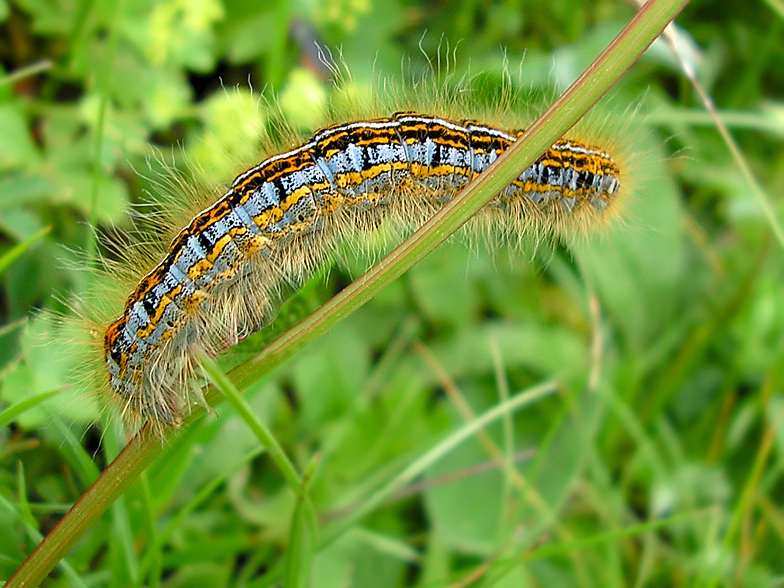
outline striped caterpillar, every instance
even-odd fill
[[[127,300],[122,314],[107,327],[103,340],[103,354],[109,384],[125,415],[150,419],[154,425],[178,426],[187,412],[200,351],[213,356],[259,329],[275,311],[284,285],[301,283],[344,242],[373,230],[382,222],[407,230],[422,224],[507,149],[524,131],[505,131],[470,120],[459,121],[403,111],[392,116],[328,126],[300,146],[268,158],[237,177],[222,197],[200,213],[174,238],[161,262],[143,277]],[[595,218],[608,214],[621,186],[621,167],[602,149],[580,141],[561,139],[553,145],[513,183],[493,199],[474,220],[484,228],[507,233],[531,231],[562,235],[577,232]]]

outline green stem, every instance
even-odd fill
[[[224,374],[213,360],[203,354],[198,358],[201,366],[212,385],[226,397],[235,410],[247,424],[261,444],[267,451],[270,457],[278,467],[292,490],[295,494],[300,492],[302,485],[302,481],[298,472],[273,434],[261,421],[256,415],[230,379]]]
[[[591,107],[624,73],[683,8],[689,0],[650,0],[571,87],[529,128],[527,132],[484,173],[444,207],[418,231],[347,288],[303,321],[274,341],[257,356],[228,374],[241,390],[261,378],[354,311],[411,267],[447,238],[506,186],[588,111]],[[162,440],[152,435],[149,426],[145,426],[134,438],[39,545],[8,581],[5,588],[36,587],[80,538],[182,429],[171,429]],[[211,405],[219,403],[223,396],[212,389],[207,397]],[[196,409],[183,426],[204,415],[204,409]]]

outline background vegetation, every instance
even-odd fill
[[[322,528],[346,516],[371,493],[475,415],[543,380],[559,379],[559,391],[452,451],[418,479],[299,567],[311,570],[311,586],[771,586],[784,585],[784,389],[783,246],[666,46],[655,45],[613,93],[616,104],[644,103],[647,114],[638,150],[649,154],[645,181],[628,204],[628,223],[575,250],[542,246],[534,252],[470,252],[458,242],[445,246],[246,395],[300,470],[319,458],[310,491]],[[339,48],[357,83],[400,71],[402,58],[417,72],[445,39],[458,44],[456,70],[480,75],[477,94],[499,86],[505,53],[512,66],[523,61],[523,85],[545,93],[566,87],[630,18],[633,9],[618,2],[415,2],[359,0],[284,3],[152,1],[19,0],[0,3],[0,54],[6,75],[0,80],[0,409],[37,397],[25,410],[0,412],[0,578],[6,578],[124,445],[124,435],[77,395],[67,379],[81,359],[59,353],[57,326],[35,310],[54,309],[89,286],[84,252],[94,248],[94,232],[127,225],[129,205],[159,191],[146,168],[155,146],[177,161],[186,157],[214,181],[230,181],[239,161],[254,161],[259,150],[257,131],[271,113],[247,88],[274,90],[283,111],[304,130],[313,124],[313,107],[333,92],[311,43]],[[202,420],[167,450],[71,553],[48,585],[266,586],[291,554],[289,529],[298,514],[293,494],[245,424],[228,405]],[[779,217],[784,179],[784,51],[781,3],[695,2],[678,19],[686,56],[721,110]],[[314,279],[281,313],[277,331],[331,296],[366,266],[359,260]],[[269,332],[244,347],[260,346]]]

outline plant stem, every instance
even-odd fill
[[[602,53],[562,96],[489,168],[409,238],[351,285],[304,320],[272,343],[259,354],[228,374],[240,390],[264,376],[361,306],[377,293],[401,275],[451,235],[492,198],[510,183],[529,165],[584,115],[639,57],[688,2],[688,0],[649,0]],[[134,438],[39,545],[7,582],[6,588],[36,587],[79,539],[179,433],[183,429],[171,429],[162,440],[152,434],[146,425]],[[204,414],[204,409],[198,407],[186,420],[184,427]],[[211,404],[218,404],[223,396],[211,390],[206,397]]]

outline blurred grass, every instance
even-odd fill
[[[645,94],[650,132],[640,149],[651,153],[647,182],[629,205],[627,225],[570,252],[542,247],[534,253],[470,253],[458,243],[446,244],[320,341],[310,346],[245,398],[301,472],[317,453],[320,465],[307,490],[321,518],[346,516],[371,492],[461,424],[463,416],[442,391],[454,388],[477,414],[497,404],[504,385],[515,393],[547,378],[565,382],[563,395],[540,401],[489,432],[508,464],[499,468],[480,441],[469,441],[427,470],[414,494],[401,494],[314,557],[311,586],[445,586],[475,574],[477,586],[777,585],[784,575],[783,436],[784,264],[764,217],[715,130],[706,125],[693,93],[663,45],[653,47],[617,87],[615,102],[636,104]],[[125,221],[128,204],[157,189],[140,175],[153,144],[166,151],[179,144],[200,166],[228,182],[234,171],[226,161],[254,160],[264,107],[224,94],[220,84],[277,90],[288,114],[309,122],[300,97],[331,93],[309,66],[309,35],[341,51],[356,80],[367,80],[375,70],[396,75],[404,54],[419,68],[444,38],[459,42],[457,67],[499,81],[504,47],[511,64],[523,61],[523,79],[535,89],[565,88],[627,20],[632,10],[616,2],[413,3],[360,0],[315,4],[223,2],[19,2],[0,4],[0,53],[8,80],[0,86],[0,259],[12,259],[1,275],[0,410],[67,386],[72,365],[38,341],[56,338],[56,325],[31,314],[85,288],[80,250],[93,238],[86,221],[94,215],[100,229]],[[295,497],[235,411],[220,406],[219,417],[200,420],[169,448],[68,556],[69,572],[51,577],[48,585],[67,585],[75,572],[86,585],[265,586],[264,571],[282,565],[297,507]],[[120,431],[90,426],[98,414],[66,390],[20,414],[0,432],[0,579],[8,576],[37,543],[28,524],[44,534],[125,443]],[[781,219],[784,52],[781,16],[764,6],[694,1],[678,21],[700,78],[721,110],[731,112],[732,131]],[[309,284],[281,313],[282,325],[327,299],[363,266],[351,264]],[[601,375],[595,393],[587,393],[594,340],[591,291],[600,308]],[[515,454],[530,449],[536,454],[515,465],[524,484],[508,470]]]

